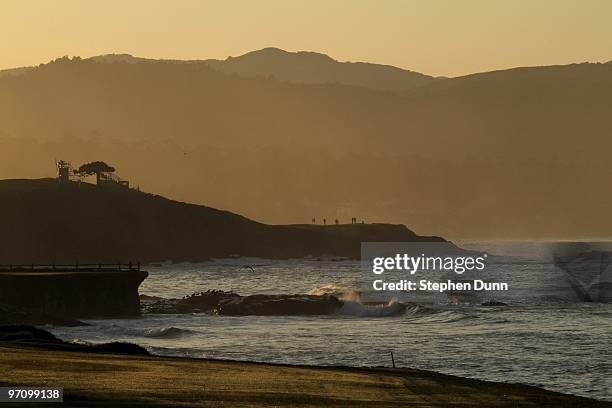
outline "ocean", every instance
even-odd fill
[[[416,293],[403,292],[387,300],[391,306],[394,302],[417,302],[400,315],[373,312],[358,301],[363,287],[363,276],[359,262],[339,259],[300,259],[283,261],[259,259],[218,259],[202,263],[159,264],[146,266],[150,275],[141,286],[140,294],[170,298],[213,289],[233,291],[241,295],[344,292],[347,302],[341,313],[327,316],[222,316],[202,314],[146,314],[136,319],[87,320],[90,326],[68,328],[50,327],[50,331],[66,341],[89,342],[127,341],[142,345],[154,354],[292,364],[356,366],[391,366],[391,351],[397,366],[415,368],[472,378],[532,385],[559,392],[612,401],[612,303],[585,300],[576,288],[575,278],[571,278],[553,262],[550,243],[487,243],[461,243],[463,247],[485,251],[493,256],[487,267],[478,277],[508,283],[509,290],[474,294]],[[487,301],[503,302],[508,306],[482,306]]]

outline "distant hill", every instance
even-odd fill
[[[107,63],[111,64],[116,63],[128,63],[132,64],[137,63],[142,63],[181,64],[205,64],[205,60],[188,60],[166,59],[155,59],[139,57],[131,55],[132,54],[123,53],[121,54],[107,54],[86,58],[87,61],[91,61],[101,63]]]
[[[4,227],[0,238],[0,264],[121,262],[134,261],[201,261],[213,257],[225,257],[233,255],[274,258],[284,258],[331,255],[360,258],[361,241],[445,241],[440,238],[418,236],[402,225],[346,225],[334,226],[296,225],[276,226],[261,224],[232,213],[212,208],[179,202],[121,187],[100,187],[86,183],[59,184],[55,179],[33,180],[0,180],[0,224]]]
[[[0,70],[0,78],[4,76],[13,76],[22,74],[31,70],[35,68],[33,67],[22,67],[18,68],[15,68]]]
[[[387,92],[339,84],[297,84],[266,77],[247,78],[239,75],[225,74],[200,63],[100,62],[64,58],[17,75],[0,78],[0,178],[43,177],[54,174],[54,158],[81,162],[103,160],[118,168],[121,175],[144,189],[182,200],[228,209],[268,223],[303,223],[315,218],[347,222],[352,216],[367,222],[403,222],[420,233],[456,238],[608,238],[612,229],[612,220],[608,215],[612,202],[612,193],[606,188],[612,175],[609,156],[612,145],[612,64],[588,64],[510,69],[436,81],[402,92]]]
[[[342,84],[391,91],[403,91],[434,82],[436,78],[423,74],[402,69],[392,66],[358,62],[340,62],[324,54],[313,52],[289,52],[276,48],[267,48],[235,57],[229,57],[224,60],[205,60],[206,64],[221,72],[249,77],[273,77],[281,81],[306,84]]]
[[[404,91],[436,81],[437,78],[392,66],[359,62],[340,62],[324,54],[313,52],[290,52],[275,48],[266,48],[236,57],[229,57],[224,60],[209,59],[205,60],[159,60],[136,57],[128,54],[111,54],[92,57],[87,60],[105,63],[115,63],[119,62],[132,63],[200,64],[208,66],[220,72],[239,75],[245,77],[256,77],[273,78],[280,81],[302,84],[341,84],[388,91]]]

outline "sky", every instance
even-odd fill
[[[588,61],[601,62],[612,60],[612,1],[604,0],[446,0],[310,0],[298,1],[276,0],[170,1],[148,0],[106,0],[102,1],[62,0],[0,0],[0,69],[41,64],[64,55],[85,57],[111,53],[123,53],[152,58],[191,59],[224,58],[267,47],[276,47],[291,51],[315,51],[325,53],[340,61],[361,61],[388,64],[436,76],[454,76],[519,66],[549,65]]]

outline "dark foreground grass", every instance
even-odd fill
[[[374,368],[370,369],[336,368],[276,365],[193,359],[42,349],[34,345],[0,343],[0,384],[5,385],[40,386],[60,386],[65,388],[65,403],[51,406],[81,407],[134,406],[138,407],[255,406],[334,406],[375,407],[392,406],[439,407],[610,407],[612,404],[547,391],[527,386],[479,381],[415,370]]]

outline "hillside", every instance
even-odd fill
[[[101,62],[61,59],[18,75],[0,78],[0,178],[43,177],[53,173],[54,159],[89,161],[104,158],[130,177],[132,184],[176,199],[228,209],[268,223],[305,223],[313,217],[348,221],[353,215],[368,222],[403,222],[420,233],[458,238],[548,239],[607,238],[612,227],[612,221],[608,216],[612,195],[607,186],[611,170],[608,165],[612,130],[612,64],[581,64],[511,69],[437,81],[403,92],[385,92],[338,84],[294,84],[270,78],[246,78],[236,75],[227,75],[201,64]]]
[[[209,59],[205,60],[159,60],[137,57],[127,54],[111,54],[92,57],[87,60],[103,63],[152,63],[175,64],[196,64],[210,67],[217,71],[229,74],[233,74],[248,78],[272,78],[281,81],[299,84],[338,84],[362,87],[379,90],[398,92],[415,88],[439,80],[431,76],[391,66],[361,62],[340,62],[327,55],[319,53],[302,51],[298,52],[290,52],[276,48],[265,48],[235,57],[229,57],[224,60]]]
[[[0,70],[0,77],[7,76],[11,76],[20,75],[34,69],[33,67],[18,67],[20,68],[15,68]]]
[[[59,184],[55,179],[33,180],[0,180],[0,222],[3,226],[3,232],[0,236],[0,264],[61,263],[84,263],[142,261],[201,261],[213,257],[225,257],[233,255],[274,258],[283,258],[330,255],[359,258],[361,241],[441,241],[441,238],[419,237],[402,225],[346,225],[334,226],[296,225],[276,226],[261,224],[235,214],[217,209],[174,201],[158,196],[120,187],[100,187],[86,183]]]
[[[281,81],[305,84],[342,84],[389,91],[404,91],[436,81],[436,78],[416,72],[409,71],[392,66],[359,62],[340,62],[324,54],[313,52],[289,52],[276,48],[267,48],[235,57],[229,57],[224,60],[216,60],[212,59],[203,61],[209,66],[221,72],[248,77],[273,77]]]

